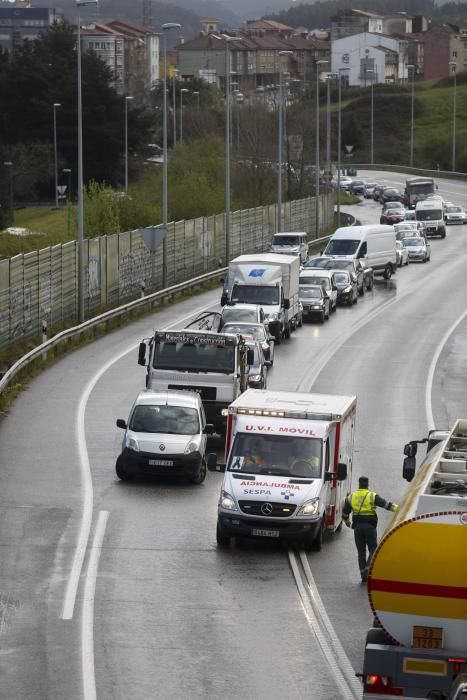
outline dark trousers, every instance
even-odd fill
[[[371,558],[377,546],[377,530],[374,524],[367,522],[358,522],[354,527],[354,536],[358,554],[358,562],[361,575],[366,575]],[[367,548],[368,550],[368,557],[367,554]]]

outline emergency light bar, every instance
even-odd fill
[[[258,409],[252,408],[230,406],[229,409],[231,413],[235,413],[239,415],[247,415],[269,417],[277,417],[294,418],[308,420],[316,420],[331,421],[341,417],[332,414],[316,413],[305,412],[301,411],[285,410]]]

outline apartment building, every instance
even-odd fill
[[[447,77],[454,71],[458,72],[467,70],[467,27],[460,27],[449,24],[443,24],[431,27],[424,35],[424,78],[427,80]]]

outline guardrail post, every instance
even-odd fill
[[[43,318],[42,323],[42,343],[46,343],[48,339],[47,333],[48,331],[48,327],[47,320]],[[46,362],[47,356],[47,352],[45,349],[42,354],[42,360]]]

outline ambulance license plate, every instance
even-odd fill
[[[252,529],[251,533],[253,536],[270,537],[279,537],[279,532],[280,531],[276,530],[253,529]]]
[[[150,459],[149,461],[149,465],[152,466],[173,466],[173,462],[172,460],[168,460]]]
[[[413,626],[413,633],[412,648],[425,649],[443,649],[444,636],[444,632],[443,628],[422,626]]]

